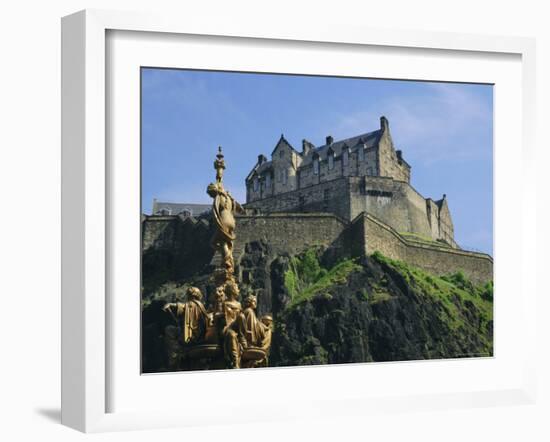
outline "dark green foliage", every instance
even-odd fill
[[[485,284],[481,290],[480,295],[482,298],[488,301],[493,302],[493,281],[490,281]]]

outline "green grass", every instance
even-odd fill
[[[316,296],[321,296],[330,297],[330,289],[334,286],[340,284],[345,284],[350,273],[363,268],[352,259],[344,260],[338,263],[330,269],[326,269],[320,266],[317,256],[317,250],[311,249],[300,256],[292,257],[289,270],[285,274],[285,286],[292,299],[286,308],[291,308],[299,304]]]
[[[473,327],[462,312],[467,301],[471,302],[480,314],[481,328],[485,327],[493,318],[493,282],[488,283],[483,286],[477,286],[467,279],[463,272],[458,272],[450,275],[438,276],[429,273],[403,262],[390,259],[376,251],[372,256],[375,260],[392,268],[403,276],[410,286],[427,299],[439,301],[443,308],[445,313],[442,317],[452,329],[457,330],[463,327]]]

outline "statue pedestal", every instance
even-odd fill
[[[221,355],[222,351],[220,346],[216,344],[198,344],[187,348],[189,349],[184,349],[184,357],[195,360],[200,359],[213,359]]]
[[[249,347],[244,349],[242,354],[241,359],[242,368],[261,367],[266,367],[268,363],[267,353],[264,349],[257,347]]]

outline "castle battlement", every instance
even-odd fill
[[[350,222],[331,213],[280,213],[259,215],[240,215],[236,217],[238,233],[234,248],[235,259],[239,269],[239,279],[243,279],[241,262],[248,244],[260,242],[268,244],[272,260],[276,254],[293,255],[298,254],[312,247],[321,247],[332,250],[336,256],[368,256],[377,250],[389,258],[403,261],[437,275],[442,275],[461,271],[477,285],[492,280],[493,261],[490,255],[453,248],[441,242],[415,239],[402,234],[373,215],[363,212]],[[156,265],[159,256],[163,258],[163,271],[174,275],[175,279],[182,276],[182,270],[187,275],[212,262],[213,252],[208,241],[212,233],[208,221],[193,222],[180,216],[144,216],[142,222],[142,243],[145,265]],[[191,267],[181,266],[182,262],[194,263]]]

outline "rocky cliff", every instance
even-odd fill
[[[491,356],[493,352],[493,314],[492,283],[479,288],[466,279],[462,273],[438,277],[376,253],[368,258],[338,260],[330,250],[313,249],[296,256],[274,254],[266,243],[256,242],[247,245],[240,267],[242,294],[253,293],[257,295],[259,314],[273,313],[275,327],[269,366],[302,365]],[[192,276],[180,281],[166,281],[152,288],[150,281],[158,281],[157,276],[144,274],[144,286],[151,288],[143,294],[143,370],[147,372],[168,370],[164,334],[172,319],[159,310],[163,302],[181,299],[187,286],[196,285],[206,294],[207,304],[212,297],[214,287],[208,276],[212,269],[206,266]]]

